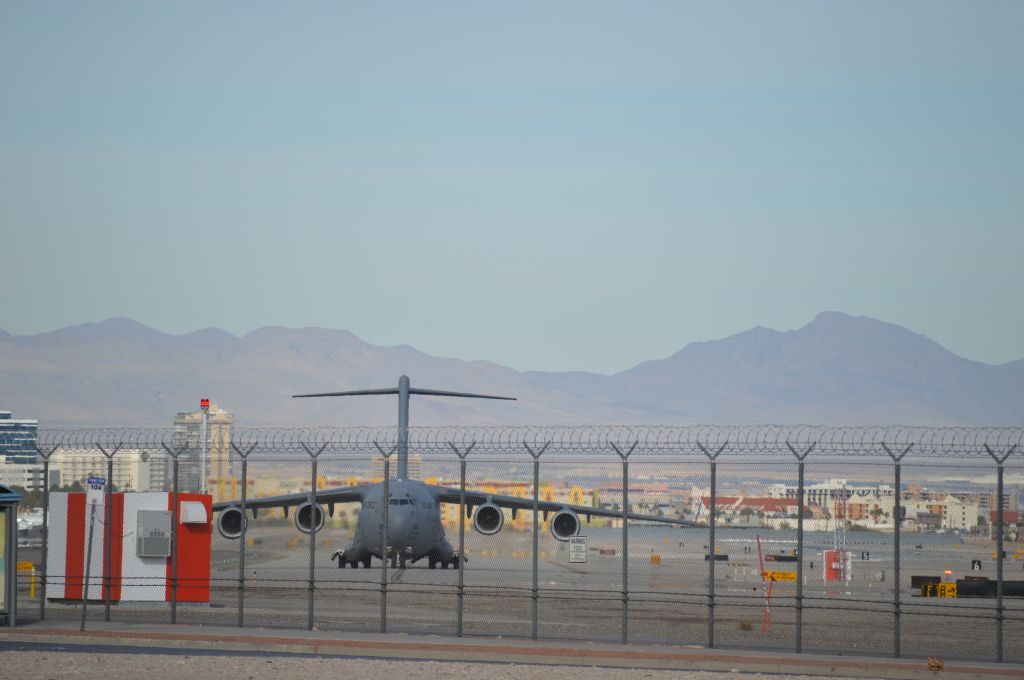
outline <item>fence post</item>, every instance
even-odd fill
[[[381,554],[382,560],[380,582],[380,633],[387,633],[387,602],[388,580],[388,542],[390,493],[389,488],[390,466],[390,457],[398,447],[397,444],[387,452],[375,441],[375,446],[384,458],[383,501],[383,521],[381,546]]]
[[[162,444],[165,451],[173,459],[172,467],[173,471],[172,480],[172,512],[171,545],[172,572],[171,577],[171,596],[170,619],[171,624],[176,624],[178,579],[177,577],[178,527],[179,501],[179,458],[185,447],[180,448],[176,451],[172,451],[166,444]]]
[[[804,519],[805,459],[816,446],[812,443],[803,453],[798,453],[792,445],[787,440],[786,445],[798,461],[798,504],[797,569],[796,619],[795,646],[796,653],[802,653],[802,629],[804,569]]]
[[[716,559],[715,540],[716,508],[717,490],[716,483],[717,465],[716,460],[728,444],[725,442],[713,453],[698,441],[697,446],[710,461],[710,492],[709,515],[708,576],[708,647],[714,649],[715,598],[715,565]]]
[[[610,441],[610,445],[619,456],[622,461],[623,470],[622,475],[622,520],[623,524],[622,529],[622,589],[621,593],[622,609],[622,628],[621,643],[628,644],[629,594],[628,567],[629,556],[628,527],[629,503],[628,498],[628,459],[638,444],[635,440],[632,445],[624,452],[617,447],[615,443]]]
[[[465,560],[464,556],[465,540],[465,490],[466,468],[466,458],[475,445],[475,441],[462,453],[453,442],[448,443],[459,458],[460,464],[459,542],[458,555],[457,615],[457,636],[462,638],[464,631],[464,566]]]
[[[1003,502],[1004,484],[1004,462],[1015,450],[1016,446],[1011,447],[1009,451],[1001,457],[994,453],[986,443],[985,449],[997,464],[997,509],[996,520],[997,542],[997,566],[996,619],[997,626],[996,657],[997,662],[1003,662],[1004,630],[1004,506]]]
[[[47,595],[48,563],[48,525],[49,495],[50,491],[49,474],[50,457],[56,452],[59,447],[54,445],[46,454],[37,444],[36,448],[38,454],[43,460],[43,483],[44,493],[43,516],[43,528],[41,560],[42,571],[40,583],[40,620],[45,620],[45,606]]]
[[[537,641],[539,633],[539,528],[539,475],[540,457],[548,448],[550,442],[545,443],[539,451],[534,451],[525,440],[524,446],[533,459],[533,512],[532,535],[532,579],[531,596],[532,602],[531,625],[531,638]]]
[[[308,593],[308,606],[307,629],[312,631],[314,624],[315,590],[315,554],[317,529],[320,522],[317,516],[324,517],[324,512],[317,501],[317,491],[316,484],[317,480],[318,458],[328,444],[323,444],[316,452],[312,451],[305,443],[300,441],[302,447],[311,458],[311,489],[308,502],[310,503],[310,534]]]
[[[88,537],[86,546],[85,563],[83,583],[80,631],[84,633],[86,624],[88,596],[88,592],[90,585],[91,558],[92,554],[93,536],[95,517],[95,504],[88,504],[89,511],[88,528]]]
[[[894,610],[894,658],[901,658],[901,575],[900,571],[901,561],[900,547],[902,512],[901,495],[901,460],[913,448],[912,443],[899,453],[894,452],[882,441],[882,447],[894,462],[894,537],[893,541],[894,551],[894,598],[893,602]]]
[[[256,449],[256,444],[252,444],[244,453],[233,441],[230,446],[242,460],[242,466],[240,507],[241,513],[241,531],[239,547],[239,565],[238,588],[239,592],[238,611],[238,627],[244,627],[245,566],[245,554],[247,527],[246,507],[247,497],[247,468],[248,456]]]
[[[111,590],[111,578],[110,571],[112,560],[111,561],[112,538],[111,534],[113,530],[111,505],[113,480],[113,457],[123,445],[118,444],[114,449],[108,452],[103,446],[97,443],[97,447],[107,459],[107,476],[105,492],[105,505],[103,525],[104,529],[104,561],[103,574],[105,607],[104,612],[104,618],[105,622],[110,622]]]

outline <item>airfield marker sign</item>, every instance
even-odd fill
[[[86,504],[89,506],[104,506],[104,493],[106,482],[105,478],[101,477],[95,477],[91,476],[87,478]]]

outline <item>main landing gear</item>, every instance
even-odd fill
[[[435,569],[439,564],[442,570],[450,566],[454,569],[458,569],[460,557],[458,555],[454,555],[448,560],[440,560],[429,558],[429,569]]]
[[[350,565],[354,570],[362,564],[363,567],[368,569],[371,565],[371,557],[367,556],[361,559],[351,560],[345,558],[344,551],[339,550],[332,555],[331,560],[338,560],[338,568],[342,569]]]

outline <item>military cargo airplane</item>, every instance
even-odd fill
[[[385,486],[383,482],[246,500],[245,507],[255,517],[259,509],[295,507],[295,528],[306,534],[321,530],[325,519],[322,505],[326,504],[332,517],[335,504],[357,502],[361,504],[354,536],[344,549],[333,554],[339,567],[370,568],[372,557],[391,560],[391,566],[403,567],[425,558],[430,568],[458,567],[462,557],[446,539],[439,507],[441,503],[459,504],[462,496],[459,488],[432,485],[408,478],[408,420],[410,395],[515,400],[507,397],[412,388],[408,376],[402,375],[396,388],[295,395],[295,398],[398,394],[398,434],[396,479],[387,481],[388,499],[384,500]],[[519,511],[532,511],[535,507],[532,499],[492,494],[466,489],[464,495],[467,517],[471,511],[473,527],[483,535],[496,535],[503,527],[506,507],[514,515]],[[546,516],[551,513],[550,531],[554,538],[563,542],[578,534],[581,528],[580,516],[622,518],[622,511],[539,500],[536,508]],[[220,513],[217,524],[220,535],[235,540],[241,536],[247,520],[239,501],[215,503],[212,510]],[[630,513],[628,519],[691,526],[686,520]]]

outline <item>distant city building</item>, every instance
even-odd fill
[[[166,457],[161,451],[154,451],[129,449],[119,451],[114,455],[113,473],[111,482],[116,491],[144,492],[165,490],[165,480],[167,464]],[[68,487],[78,483],[84,486],[87,477],[94,476],[107,477],[107,456],[97,449],[59,449],[50,456],[50,465],[51,475],[59,475],[58,485]]]
[[[10,411],[0,411],[0,461],[5,461],[11,463],[34,464],[38,461],[38,454],[36,447],[38,436],[38,420],[14,420]]]
[[[722,516],[741,516],[776,517],[781,518],[796,517],[799,504],[796,499],[772,497],[716,496],[715,503],[716,513]],[[704,514],[709,513],[711,501],[710,496],[701,498]],[[809,509],[805,504],[805,510]]]
[[[847,479],[832,479],[826,482],[806,485],[804,491],[804,501],[806,505],[834,508],[841,499],[849,502],[856,496],[864,496],[868,495],[893,497],[893,488],[884,484],[868,487],[860,487],[848,485]],[[780,498],[795,499],[798,494],[798,487],[794,485],[774,484],[769,487],[769,496],[773,498]]]
[[[43,490],[43,468],[41,464],[35,463],[14,463],[6,461],[0,461],[0,485],[21,487],[29,491]]]
[[[410,454],[408,460],[408,473],[409,479],[421,479],[422,455],[418,454]],[[378,479],[383,479],[384,475],[384,459],[378,455],[373,458],[373,478]],[[397,479],[397,458],[393,456],[390,461],[389,470],[391,479]]]
[[[209,408],[204,453],[204,414],[202,410],[191,412],[178,412],[174,419],[173,446],[182,452],[179,456],[179,492],[197,492],[210,488],[210,482],[231,478],[231,442],[233,423],[233,414],[223,410],[216,404],[211,404]],[[166,481],[170,489],[171,480],[169,475]],[[168,476],[172,466],[168,465]]]

